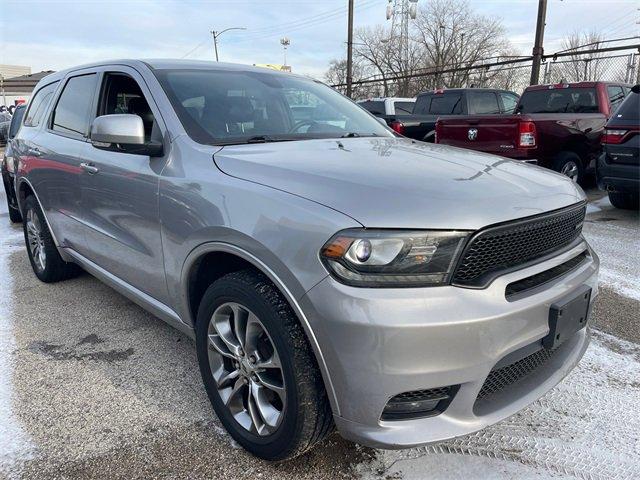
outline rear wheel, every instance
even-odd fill
[[[611,204],[615,207],[619,209],[638,210],[640,202],[640,196],[639,194],[620,192],[608,192],[608,196]]]
[[[72,263],[65,262],[60,255],[56,247],[39,204],[34,196],[30,196],[25,199],[24,210],[23,227],[28,256],[33,270],[36,276],[45,283],[51,283],[71,278],[77,275],[81,270],[78,266]]]
[[[332,428],[332,417],[320,373],[305,335],[293,311],[280,293],[264,275],[252,270],[246,270],[226,275],[215,282],[207,289],[199,308],[196,331],[196,340],[199,366],[209,398],[218,417],[231,436],[247,450],[257,456],[269,460],[281,460],[299,455],[324,438]]]
[[[565,175],[576,183],[582,183],[585,175],[585,169],[582,161],[578,155],[572,152],[561,152],[556,158],[553,163],[554,170]]]

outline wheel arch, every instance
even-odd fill
[[[231,244],[222,242],[208,242],[197,247],[191,251],[184,263],[181,275],[181,282],[183,303],[187,320],[191,325],[195,326],[198,305],[211,282],[225,274],[244,268],[250,267],[264,274],[274,285],[287,301],[296,315],[312,348],[323,379],[326,391],[334,413],[339,415],[339,408],[335,391],[321,347],[308,319],[295,296],[278,274],[263,261],[248,251]],[[223,261],[222,265],[218,264],[215,268],[209,269],[215,261]]]
[[[29,180],[24,177],[19,177],[17,183],[16,200],[21,214],[24,216],[23,210],[24,202],[29,195],[33,195],[39,205],[54,243],[56,247],[65,261],[68,261],[68,257],[61,251],[60,245],[51,224],[48,219],[46,211],[35,189]]]

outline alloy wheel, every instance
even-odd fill
[[[29,209],[27,212],[26,225],[28,244],[34,263],[39,271],[44,271],[46,264],[46,254],[44,241],[42,233],[42,227],[40,219],[33,209]]]
[[[241,304],[229,302],[221,305],[215,310],[209,322],[207,340],[209,365],[221,400],[238,424],[248,431],[259,436],[267,436],[275,432],[283,419],[286,405],[286,392],[281,362],[274,345],[265,327],[256,315]]]
[[[568,161],[562,166],[561,173],[569,177],[572,181],[577,183],[579,175],[579,168],[576,162],[572,161]]]

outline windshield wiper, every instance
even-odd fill
[[[291,138],[272,137],[267,135],[257,135],[252,137],[244,138],[240,138],[232,139],[225,141],[216,142],[216,145],[230,145],[249,144],[262,143],[279,142],[292,141],[297,139]]]

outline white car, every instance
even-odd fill
[[[390,115],[399,116],[412,114],[416,98],[386,97],[388,98],[371,98],[358,101],[357,103],[375,116],[386,115]]]

